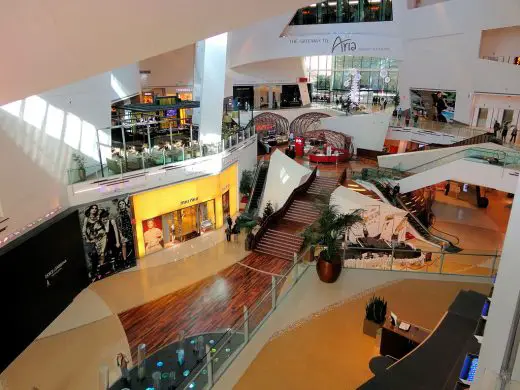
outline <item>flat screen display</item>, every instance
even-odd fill
[[[171,110],[166,110],[166,117],[176,117],[177,115],[177,110],[175,109],[169,109]]]

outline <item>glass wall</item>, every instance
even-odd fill
[[[398,66],[397,61],[389,58],[346,56],[332,56],[319,56],[305,57],[305,67],[312,89],[311,96],[313,101],[331,103],[346,98],[348,94],[355,103],[373,103],[374,97],[394,96],[398,89]],[[357,96],[353,100],[352,96]]]
[[[323,2],[312,4],[309,6],[298,10],[290,23],[292,25],[302,25],[318,24],[341,23],[371,22],[384,21],[392,21],[392,0],[328,0]]]

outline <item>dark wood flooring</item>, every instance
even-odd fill
[[[185,331],[186,336],[202,333],[218,331],[231,327],[243,318],[243,305],[251,307],[265,294],[270,290],[272,281],[270,275],[235,264],[213,276],[163,297],[118,314],[127,336],[134,363],[136,359],[137,347],[141,342],[147,344],[147,354],[149,355],[170,344],[176,340],[180,331]],[[285,274],[292,264],[288,261],[268,256],[252,253],[243,260],[244,264],[275,274]],[[270,308],[270,300],[262,306],[251,317],[251,325],[257,323],[267,312]],[[279,290],[283,283],[279,283]]]

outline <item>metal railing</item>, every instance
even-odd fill
[[[509,64],[520,65],[520,57],[518,56],[483,56],[482,59],[488,60],[496,62],[508,63]]]

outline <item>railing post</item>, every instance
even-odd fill
[[[109,388],[109,371],[108,366],[104,365],[100,367],[99,372],[99,390],[108,390]]]
[[[146,376],[146,367],[145,363],[146,353],[146,345],[142,343],[138,345],[137,355],[138,369],[138,378],[139,380],[143,380]]]
[[[444,255],[444,245],[441,245],[441,261],[440,265],[439,274],[441,274],[443,273],[444,257],[445,253]]]
[[[392,272],[393,268],[393,263],[395,255],[395,244],[392,240],[392,251],[391,256],[390,269]]]
[[[296,283],[297,280],[299,275],[298,266],[298,257],[297,253],[293,253],[293,260],[294,274],[294,279],[293,283]]]
[[[212,361],[211,350],[210,346],[206,344],[206,348],[207,366],[207,381],[209,388],[213,387],[213,368]]]
[[[272,279],[272,286],[271,290],[272,298],[272,310],[275,310],[276,308],[276,278],[273,274]]]
[[[249,341],[249,320],[248,322],[249,316],[248,309],[246,305],[243,306],[244,326],[244,344],[247,344]]]

